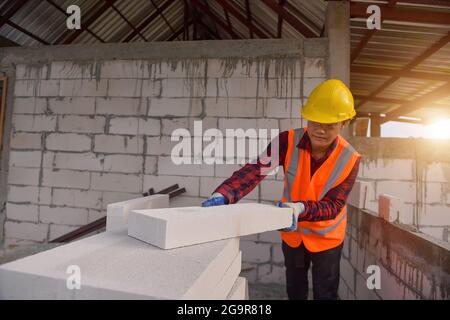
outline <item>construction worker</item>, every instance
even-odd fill
[[[358,172],[360,155],[339,133],[355,115],[353,96],[343,81],[332,79],[321,83],[311,93],[301,112],[302,117],[308,120],[307,127],[287,130],[279,133],[279,163],[283,165],[285,175],[283,194],[279,206],[293,208],[293,223],[291,227],[281,230],[282,248],[285,260],[287,293],[289,299],[307,299],[309,290],[308,271],[312,262],[313,299],[338,299],[338,293],[341,253],[345,234],[347,219],[346,199],[352,188]],[[247,164],[216,188],[210,198],[202,203],[202,206],[232,204],[237,202],[256,187],[265,176],[261,174],[261,168],[268,165],[262,164],[259,159],[255,164]],[[271,144],[268,145],[266,154],[271,155]]]

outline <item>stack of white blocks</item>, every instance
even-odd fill
[[[170,208],[168,195],[153,195],[147,197],[111,204],[107,208],[107,232],[93,236],[0,266],[0,299],[222,299],[241,300],[248,299],[248,285],[246,279],[239,276],[241,269],[242,254],[239,250],[239,236],[283,228],[290,225],[292,217],[291,209],[259,204],[246,204],[207,208],[196,207]]]

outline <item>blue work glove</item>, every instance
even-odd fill
[[[299,202],[284,202],[284,203],[279,201],[277,204],[278,207],[286,208],[288,207],[293,209],[292,224],[290,227],[284,228],[279,230],[279,231],[288,232],[293,232],[297,231],[297,224],[299,215],[304,212],[305,208],[303,203]]]
[[[222,205],[228,204],[228,200],[221,194],[216,192],[212,194],[210,198],[206,200],[202,203],[202,207],[206,207]]]

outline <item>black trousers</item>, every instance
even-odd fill
[[[308,296],[309,285],[308,280],[308,270],[312,261],[312,270],[313,296],[315,300],[334,300],[338,299],[338,292],[340,268],[340,261],[343,243],[337,247],[320,252],[311,252],[305,248],[303,243],[297,248],[291,248],[282,240],[282,249],[285,259],[287,292],[289,300],[306,300]]]

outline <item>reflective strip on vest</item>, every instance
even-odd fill
[[[287,187],[284,188],[284,196],[287,202],[292,202],[290,192],[297,173],[300,150],[296,148],[304,133],[304,129],[294,129],[294,146],[292,147],[291,156],[286,174],[287,183]],[[356,150],[349,144],[344,147],[332,170],[320,195],[319,200],[320,200],[332,189],[334,184],[341,175],[353,154]],[[301,231],[304,235],[308,235],[312,233],[323,236],[337,228],[342,221],[346,218],[346,212],[334,223],[326,228],[317,230],[315,230],[308,228],[302,227]]]
[[[297,173],[298,163],[300,150],[296,148],[300,141],[304,133],[304,129],[300,128],[298,129],[294,129],[294,144],[292,147],[291,155],[287,171],[286,172],[285,177],[287,181],[287,187],[284,188],[284,196],[287,202],[292,202],[290,193],[295,177]]]
[[[355,151],[354,148],[349,145],[347,145],[342,151],[333,168],[332,172],[331,172],[323,189],[319,198],[320,201],[332,188],[337,179],[340,177],[342,172]]]
[[[313,233],[323,236],[332,231],[339,225],[346,216],[346,212],[345,214],[343,214],[341,218],[338,220],[332,225],[326,228],[318,230],[315,230],[303,227],[302,230],[301,228],[303,234],[307,235]]]

